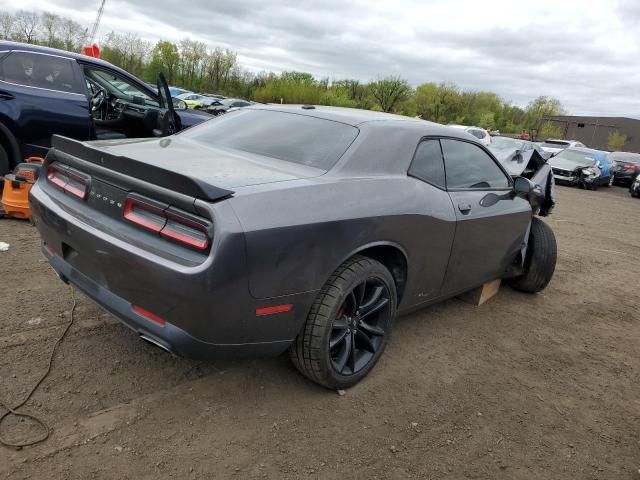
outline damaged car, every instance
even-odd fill
[[[541,292],[553,277],[557,253],[554,232],[541,218],[553,209],[553,177],[549,166],[533,153],[501,162],[472,136],[463,131],[420,120],[383,113],[333,107],[255,105],[239,109],[167,138],[83,142],[56,136],[42,175],[30,192],[30,204],[46,258],[63,281],[71,283],[137,333],[144,340],[172,353],[200,358],[277,355],[286,351],[301,374],[327,388],[347,388],[368,374],[385,351],[396,316],[441,301],[500,278],[522,292]]]
[[[579,187],[590,190],[596,190],[601,186],[605,185],[610,186],[613,182],[615,173],[613,169],[603,163],[602,159],[596,159],[600,152],[591,149],[574,147],[563,150],[557,155],[551,158],[549,162],[553,170],[554,176],[556,183]]]

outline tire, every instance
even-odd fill
[[[390,272],[381,263],[363,256],[357,255],[342,264],[331,276],[320,291],[311,308],[303,328],[288,351],[292,362],[301,373],[314,382],[331,389],[341,389],[353,386],[369,373],[383,353],[396,315],[397,301],[395,282]]]
[[[511,287],[522,292],[533,293],[537,293],[541,291],[548,285],[554,274],[557,257],[557,246],[555,236],[552,229],[544,222],[537,217],[533,217],[526,256],[525,260],[523,273],[519,276],[508,281]]]
[[[4,175],[10,171],[10,165],[9,156],[6,148],[0,143],[0,176]]]

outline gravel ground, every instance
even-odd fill
[[[139,340],[137,336],[79,294],[76,321],[58,351],[51,374],[25,408],[42,416],[54,429],[51,438],[42,444],[20,450],[0,448],[0,477],[16,479],[61,478],[72,479],[247,478],[405,479],[409,478],[538,479],[640,479],[640,329],[638,273],[640,269],[640,200],[630,198],[624,189],[615,187],[594,192],[559,187],[559,205],[548,221],[558,236],[559,256],[555,278],[541,295],[525,295],[504,287],[497,296],[479,308],[454,299],[398,319],[388,350],[368,378],[342,395],[319,388],[298,375],[285,357],[263,360],[205,363],[172,357]],[[0,219],[0,240],[12,244],[7,252],[0,252],[0,386],[0,400],[13,404],[19,401],[45,368],[50,349],[70,317],[71,292],[53,273],[39,253],[37,232],[26,223]],[[8,419],[7,437],[36,432],[29,423]]]

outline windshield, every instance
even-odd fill
[[[330,169],[344,153],[360,132],[357,128],[347,124],[295,113],[263,110],[243,109],[220,116],[185,131],[183,136],[208,145],[225,147],[326,170]]]
[[[89,76],[91,77],[99,84],[106,89],[113,95],[119,98],[133,102],[134,98],[140,99],[147,105],[157,107],[159,106],[158,101],[154,98],[150,96],[136,85],[129,83],[114,75],[105,71],[99,70],[89,70]]]
[[[595,160],[589,152],[575,150],[565,149],[554,158],[560,159],[560,158],[568,160],[576,163],[581,166],[592,166],[595,164]]]
[[[513,139],[506,137],[493,137],[491,141],[490,148],[501,149],[499,150],[508,149],[524,149],[524,142]]]

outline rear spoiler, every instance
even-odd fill
[[[235,192],[214,186],[195,178],[173,171],[161,168],[148,163],[138,161],[127,157],[114,155],[84,142],[53,134],[52,141],[53,149],[91,163],[138,179],[188,196],[207,201],[216,201],[231,195]]]

